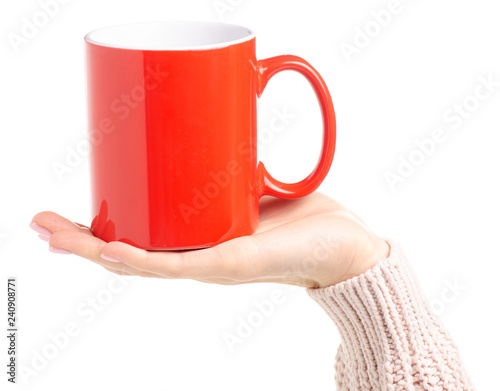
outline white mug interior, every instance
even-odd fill
[[[152,22],[121,25],[103,28],[90,32],[85,36],[85,40],[92,44],[108,47],[138,50],[192,50],[213,49],[232,45],[252,39],[255,35],[250,29],[237,25],[213,22],[179,21],[166,21],[164,22]]]

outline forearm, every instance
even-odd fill
[[[320,304],[337,325],[341,336],[341,344],[337,353],[335,366],[337,387],[341,390],[473,390],[473,387],[461,363],[457,349],[450,337],[439,322],[431,313],[412,270],[399,246],[393,242],[389,242],[391,249],[390,256],[362,275],[326,288],[308,290],[309,295]]]

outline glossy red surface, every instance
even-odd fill
[[[216,49],[164,51],[121,49],[86,43],[88,110],[93,218],[91,229],[96,236],[106,241],[118,240],[149,250],[184,249],[211,246],[235,237],[253,234],[258,224],[258,200],[264,194],[287,198],[301,197],[315,190],[327,174],[333,158],[335,146],[335,116],[330,96],[322,78],[306,61],[294,56],[282,56],[260,61],[255,59],[255,38]],[[324,124],[323,150],[316,169],[303,181],[293,184],[285,184],[274,179],[256,159],[256,99],[263,91],[267,82],[275,73],[289,68],[302,73],[308,79],[315,90],[322,109]]]

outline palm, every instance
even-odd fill
[[[227,284],[236,284],[256,282],[274,282],[298,285],[306,287],[322,287],[331,285],[361,273],[373,266],[376,261],[387,256],[387,244],[370,232],[359,218],[333,200],[319,193],[315,193],[297,200],[283,200],[265,196],[260,203],[260,225],[254,235],[234,239],[210,248],[178,252],[148,252],[120,242],[107,243],[93,236],[87,227],[75,224],[52,212],[42,212],[35,216],[34,222],[51,231],[50,246],[67,250],[97,263],[114,273],[151,277],[174,278],[188,278],[210,283]],[[113,262],[102,258],[101,253],[110,259],[118,259],[122,262]]]

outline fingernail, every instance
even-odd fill
[[[52,232],[46,228],[39,225],[35,222],[32,222],[29,227],[41,235],[46,237],[50,237],[52,234]]]
[[[47,237],[43,235],[39,234],[38,237],[43,240],[47,242],[49,242],[49,237]]]
[[[111,262],[113,262],[118,263],[122,261],[116,258],[112,257],[102,254],[101,253],[101,257],[105,260]]]
[[[54,247],[49,247],[49,251],[54,252],[52,253],[63,254],[72,254],[72,252],[65,249],[58,248]]]

